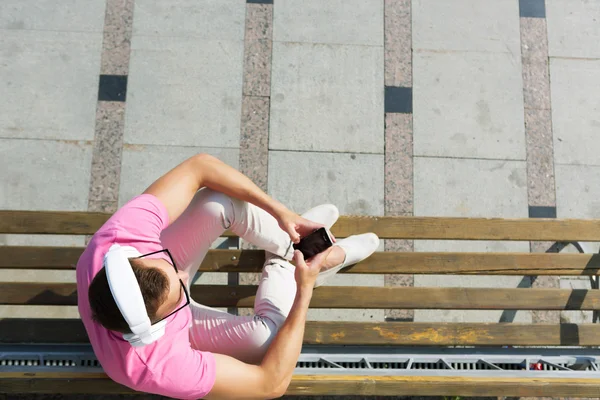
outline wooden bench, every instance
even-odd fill
[[[317,352],[299,367],[329,367],[304,374],[299,368],[287,392],[292,395],[395,395],[600,397],[600,374],[596,358],[600,359],[600,324],[447,323],[379,322],[308,322],[304,341],[307,349],[334,349],[351,355],[360,349],[377,353],[385,359],[385,354],[446,354],[450,361],[427,359],[441,368],[433,371],[426,366],[407,368],[417,357],[399,361],[394,374],[390,368],[393,361],[377,363],[365,356],[353,363],[323,361]],[[316,288],[312,308],[531,310],[600,310],[600,291],[526,288],[503,289],[396,287],[325,287]],[[533,219],[491,219],[400,217],[341,217],[332,230],[337,237],[371,231],[383,239],[435,239],[572,242],[577,241],[600,241],[600,221]],[[342,272],[350,274],[404,274],[597,276],[600,268],[600,256],[591,254],[515,253],[461,253],[381,252]],[[131,393],[128,389],[111,381],[103,373],[45,370],[42,366],[15,372],[0,365],[0,393]],[[0,233],[92,235],[110,215],[99,213],[0,211]],[[83,324],[77,319],[30,319],[0,318],[0,344],[4,349],[21,345],[88,344]],[[0,269],[67,270],[73,268],[84,248],[2,246],[0,250]],[[76,305],[76,283],[0,283],[0,305]],[[263,262],[263,251],[212,250],[201,265],[201,272],[259,272]],[[256,286],[209,286],[192,288],[192,297],[204,304],[217,307],[252,307]],[[486,353],[500,357],[512,352],[525,360],[521,369],[501,371],[501,364],[463,355],[469,352],[474,355]],[[558,347],[554,355],[573,355],[574,365],[558,365],[535,358],[544,351],[541,347]],[[451,357],[459,352],[465,365]],[[541,367],[542,371],[531,371],[533,365]],[[506,348],[502,346],[521,346],[525,348]],[[371,369],[359,371],[361,365]]]

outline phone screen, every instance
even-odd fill
[[[333,244],[332,240],[326,228],[320,228],[309,235],[301,239],[299,243],[294,245],[294,249],[300,250],[303,254],[305,259],[308,259],[332,246]]]

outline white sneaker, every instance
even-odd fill
[[[357,263],[367,258],[376,251],[379,246],[379,237],[373,233],[364,233],[366,234],[354,235],[338,241],[334,245],[342,248],[345,252],[345,258],[343,262],[337,266],[327,269],[326,271],[320,272],[316,280],[315,287],[322,285],[328,279],[334,275],[343,268]]]
[[[329,230],[335,223],[339,217],[339,212],[336,206],[332,204],[323,204],[315,207],[307,211],[301,215],[305,219],[322,224]],[[265,251],[265,266],[269,261],[275,257],[284,259],[272,253]]]
[[[339,212],[336,206],[331,204],[322,204],[311,209],[307,211],[301,215],[305,219],[322,224],[328,229],[330,229],[339,217]]]

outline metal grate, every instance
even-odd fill
[[[319,346],[315,347],[305,346],[296,366],[296,374],[390,375],[418,375],[532,377],[575,377],[600,378],[600,349],[590,348],[583,349],[501,348],[444,348],[376,347],[345,346],[333,347]],[[39,372],[44,371],[101,372],[102,369],[90,346],[0,345],[0,372]]]

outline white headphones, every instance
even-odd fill
[[[123,334],[123,338],[130,342],[133,347],[141,347],[150,344],[154,342],[164,335],[167,320],[164,320],[152,325],[147,313],[140,287],[130,264],[128,258],[138,257],[142,255],[138,250],[130,246],[121,246],[114,243],[104,257],[104,264],[110,289],[113,297],[120,311],[133,333],[129,334]]]

